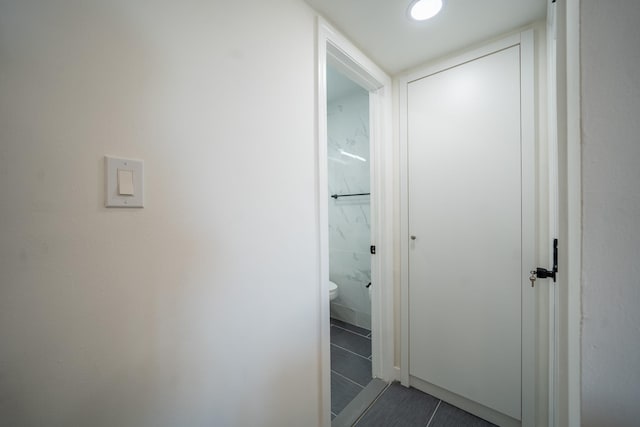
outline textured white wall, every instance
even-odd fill
[[[640,72],[640,4],[635,0],[619,0],[603,2],[598,0],[581,0],[582,117],[583,217],[582,303],[583,311],[582,344],[582,425],[587,426],[636,426],[640,417],[640,279]]]
[[[229,2],[171,1],[0,0],[0,410],[0,424],[15,427],[40,426],[313,426],[319,418],[318,266],[314,130],[314,15],[298,0]],[[103,208],[103,158],[104,154],[145,159],[146,205],[141,211]]]

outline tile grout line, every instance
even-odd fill
[[[345,331],[369,340],[371,339],[370,337],[370,333],[367,335],[363,335],[345,328],[334,324],[332,324],[331,327],[334,327]]]
[[[372,360],[369,359],[369,358],[352,351],[338,345],[333,343],[331,343],[331,345],[343,350],[359,357],[363,359],[371,362]]]
[[[352,427],[357,427],[357,425],[365,416],[370,410],[382,397],[390,387],[392,383],[387,383],[386,387],[379,394],[374,400],[356,420],[353,425]]]
[[[354,384],[363,389],[365,387],[355,381],[336,371],[332,370],[331,371],[331,372]]]
[[[363,338],[369,342],[369,345],[371,345],[371,332],[366,336],[357,332],[353,331],[341,326],[331,323],[329,328],[337,328],[336,333],[338,329],[350,334],[345,336],[347,343],[352,342],[356,339],[354,338],[349,338],[350,336]],[[361,393],[365,388],[365,387],[354,380],[332,369],[331,368],[331,373],[358,387]],[[366,360],[372,364],[371,355],[367,358],[367,357],[343,347],[333,343],[331,345],[346,352],[359,357]],[[332,413],[335,417],[336,415]],[[370,353],[370,347],[369,350]]]
[[[441,403],[442,403],[442,400],[439,400],[437,405],[433,413],[425,427],[429,427],[432,421],[435,416],[436,413],[439,408]]]
[[[355,328],[360,329],[367,331],[370,333],[371,329],[363,326],[358,326],[357,324],[331,317],[330,318],[330,324],[333,325],[338,325],[343,324],[348,325]],[[338,323],[333,323],[336,322]]]

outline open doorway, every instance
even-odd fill
[[[375,396],[394,377],[393,316],[393,273],[391,153],[391,79],[326,22],[319,18],[318,34],[318,220],[320,247],[320,322],[322,361],[322,426],[329,426],[333,418],[340,423],[340,414],[348,406],[349,396],[340,403],[336,399],[341,391],[333,388],[337,381],[353,386],[350,394]],[[336,367],[337,358],[348,358],[360,366],[355,368],[349,363]],[[337,285],[337,290],[331,290],[331,281]]]
[[[329,63],[327,67],[327,173],[330,198],[328,205],[330,302],[331,382],[331,414],[333,419],[340,414],[372,380],[371,312],[371,261],[370,142],[369,92],[340,72]]]

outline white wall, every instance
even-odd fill
[[[640,415],[638,400],[640,394],[640,115],[640,26],[640,4],[635,0],[618,0],[607,2],[596,0],[581,0],[582,142],[583,193],[582,292],[583,323],[582,332],[582,426],[636,426]]]
[[[371,209],[369,196],[359,196],[347,198],[330,199],[328,207],[329,223],[329,237],[330,279],[339,286],[338,298],[331,302],[331,316],[355,325],[371,329],[371,302],[366,285],[371,282],[371,255],[369,251],[371,242]],[[352,93],[337,99],[329,100],[327,110],[328,152],[328,181],[330,194],[370,193],[369,95],[367,91],[353,83]],[[352,158],[348,154],[360,157],[360,159]],[[327,82],[331,87],[332,81]]]
[[[0,424],[10,426],[312,426],[319,418],[319,305],[314,128],[314,16],[307,6],[296,0],[232,2],[169,1],[0,0],[0,310]],[[146,207],[138,211],[103,208],[103,158],[104,154],[145,159]]]

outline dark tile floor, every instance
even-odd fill
[[[398,383],[392,383],[365,413],[355,425],[357,427],[458,427],[490,427],[494,425],[434,397],[413,388],[406,388]]]
[[[372,379],[371,360],[371,331],[331,318],[331,405],[332,419],[344,409]]]
[[[494,425],[419,390],[412,388],[406,388],[398,383],[393,383],[385,390],[356,423],[357,427],[490,427]],[[371,331],[331,318],[331,411],[333,420],[372,380],[371,357]]]

